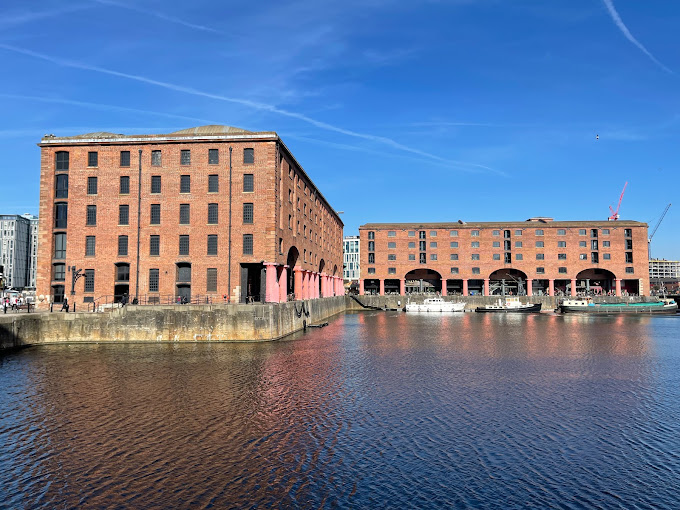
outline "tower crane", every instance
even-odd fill
[[[611,214],[608,218],[609,221],[614,221],[619,219],[619,211],[621,204],[628,182],[625,182],[623,189],[620,196],[616,210],[613,209],[611,205],[609,207]]]
[[[657,231],[659,227],[665,216],[672,204],[670,202],[665,208],[659,219],[648,238],[648,257],[650,261],[652,259],[651,254],[651,245],[652,239]]]

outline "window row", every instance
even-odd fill
[[[599,250],[599,242],[593,239],[590,243],[590,250]],[[425,251],[427,247],[427,241],[420,241],[418,246],[421,251]],[[628,239],[625,242],[625,249],[632,250],[633,248],[632,240]],[[368,251],[375,251],[375,241],[368,241]],[[567,242],[565,241],[557,241],[557,248],[567,248]],[[438,249],[438,242],[434,241],[429,241],[429,248],[434,249]],[[480,248],[480,241],[473,241],[469,244],[471,248]],[[506,250],[511,250],[511,241],[505,241],[502,247]],[[449,243],[449,248],[459,248],[459,242],[453,241]],[[535,241],[535,248],[543,248],[545,246],[543,241]],[[514,241],[514,248],[523,248],[523,242],[521,241]],[[397,243],[395,242],[388,242],[388,249],[397,249]],[[493,248],[501,248],[501,241],[495,241],[491,244]],[[602,248],[611,248],[610,241],[602,241]],[[416,249],[416,242],[408,242],[408,249]],[[579,247],[584,248],[588,247],[587,241],[579,241]]]
[[[504,260],[505,263],[510,263],[512,260],[512,253],[493,253],[492,260],[497,261]],[[589,256],[592,263],[599,263],[599,252],[592,252]],[[633,256],[632,252],[625,252],[625,263],[633,263]],[[375,253],[369,251],[368,256],[368,264],[375,263]],[[427,259],[427,253],[420,253],[419,256],[420,263],[425,263]],[[387,261],[397,261],[397,254],[387,254]],[[470,259],[474,261],[481,260],[481,255],[474,253],[470,255]],[[449,260],[459,260],[459,254],[455,253],[450,253]],[[523,253],[515,253],[514,260],[519,261],[523,260]],[[557,257],[558,260],[567,260],[567,254],[561,252]],[[579,254],[579,260],[590,260],[587,253]],[[438,255],[434,253],[430,253],[429,260],[434,261],[438,260]],[[545,254],[539,252],[536,256],[536,260],[545,260]],[[416,254],[412,253],[407,255],[409,261],[416,261]],[[611,260],[611,254],[605,252],[602,256],[604,260]]]
[[[68,171],[70,168],[70,153],[67,151],[57,151],[55,154],[55,169],[58,171]],[[119,167],[131,167],[131,152],[123,149],[120,153]],[[254,148],[243,148],[243,164],[254,164]],[[151,166],[162,166],[162,150],[151,150]],[[191,149],[185,149],[180,151],[180,165],[191,165]],[[208,149],[208,164],[213,165],[219,164],[219,149]],[[89,151],[87,158],[87,167],[98,167],[98,151]]]
[[[509,239],[514,230],[492,230],[492,236],[497,237],[502,236]],[[610,235],[610,229],[590,229],[590,237],[597,238],[599,233],[603,235]],[[418,238],[423,239],[427,238],[428,231],[408,231],[408,237],[416,237],[416,232]],[[572,229],[557,229],[557,235],[562,236],[567,236],[567,231],[572,232]],[[471,237],[480,237],[480,230],[469,230]],[[448,232],[450,237],[459,237],[459,230],[452,230]],[[588,236],[588,229],[579,229],[577,233],[581,236]],[[513,236],[522,236],[525,229],[516,229]],[[544,236],[544,229],[536,229],[534,232],[536,236]],[[368,240],[375,240],[375,231],[368,231]],[[624,229],[624,234],[627,238],[632,236],[632,229]],[[387,237],[396,237],[397,231],[387,231]],[[437,231],[429,231],[429,237],[437,237]]]

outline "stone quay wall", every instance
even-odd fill
[[[322,323],[327,319],[346,310],[346,298],[341,296],[283,303],[212,305],[128,306],[103,313],[23,313],[0,315],[0,349],[56,343],[99,342],[198,342],[207,341],[224,342],[276,340],[311,325]]]

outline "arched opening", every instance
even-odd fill
[[[442,279],[439,272],[425,268],[420,268],[408,272],[405,276],[405,291],[408,293],[432,293],[441,292],[442,286]]]
[[[288,252],[286,265],[288,266],[286,289],[286,295],[288,296],[295,295],[295,278],[294,269],[297,263],[299,257],[299,253],[298,249],[293,245]]]
[[[527,274],[515,268],[504,268],[492,272],[489,276],[489,291],[490,295],[527,295]]]
[[[592,295],[600,295],[615,294],[615,275],[609,270],[598,268],[590,268],[579,272],[576,276],[576,289],[577,293]]]
[[[321,297],[328,297],[324,295],[324,290],[323,277],[320,275],[323,273],[325,266],[325,262],[323,258],[322,258],[319,263],[319,269],[318,271],[319,275],[318,280],[318,295]],[[328,291],[325,292],[328,293]]]

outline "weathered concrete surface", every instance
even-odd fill
[[[425,298],[434,297],[430,294],[413,294],[409,296],[391,295],[378,296],[380,295],[370,295],[356,296],[364,305],[373,306],[380,308],[397,308],[402,309],[410,298],[411,302],[422,303]],[[497,303],[500,296],[445,296],[441,298],[449,302],[466,302],[466,311],[470,311],[479,306],[488,305]],[[556,309],[558,304],[565,297],[535,296],[530,297],[524,296],[520,296],[521,303],[541,303],[543,311],[548,311]],[[625,297],[600,297],[593,300],[596,302],[618,302],[629,299]],[[348,310],[360,310],[363,308],[359,304],[348,298],[347,302]],[[636,301],[655,301],[659,298],[639,297],[635,297]]]
[[[302,329],[305,324],[319,323],[334,315],[344,312],[346,308],[344,295],[330,298],[275,304],[232,305],[138,306],[131,305],[105,313],[64,313],[16,314],[0,316],[0,348],[12,348],[30,345],[65,342],[126,342],[149,341],[161,342],[176,341],[262,341],[275,340]]]

